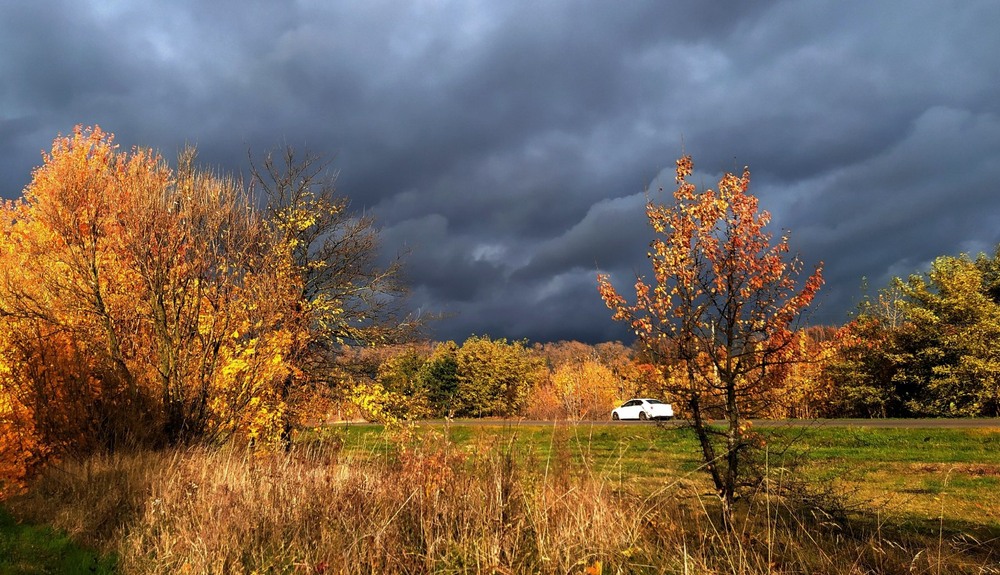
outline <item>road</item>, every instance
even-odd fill
[[[760,428],[773,427],[860,427],[883,428],[918,429],[924,428],[937,429],[995,428],[1000,431],[1000,418],[975,418],[959,419],[935,418],[933,419],[854,419],[788,420],[752,420],[753,426]],[[533,420],[473,419],[451,419],[451,425],[474,426],[546,426],[564,422]],[[650,425],[654,422],[640,421],[608,421],[588,421],[570,422],[583,426],[613,426]],[[416,423],[422,425],[444,425],[446,420],[424,420]],[[685,421],[671,420],[660,424],[671,426],[683,426]],[[725,425],[723,420],[714,420],[712,424]]]

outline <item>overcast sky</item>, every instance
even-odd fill
[[[540,341],[567,339],[594,341],[628,338],[596,294],[596,270],[610,272],[624,289],[647,267],[645,253],[651,236],[643,216],[644,189],[672,183],[673,162],[684,150],[695,158],[696,181],[714,186],[723,171],[752,170],[751,190],[773,214],[772,231],[791,230],[791,247],[810,265],[824,260],[827,283],[814,307],[811,323],[843,323],[860,296],[862,276],[877,288],[894,276],[921,271],[937,255],[994,251],[1000,231],[1000,1],[920,1],[651,2],[519,1],[176,1],[41,1],[4,3],[0,25],[0,195],[18,197],[53,138],[79,124],[99,124],[125,146],[151,146],[171,158],[187,142],[198,145],[202,162],[225,171],[246,172],[248,148],[257,153],[285,144],[334,157],[340,191],[379,219],[387,254],[406,250],[413,308],[449,314],[434,327],[434,338],[462,340],[472,333]]]

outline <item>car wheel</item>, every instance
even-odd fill
[[[620,420],[618,413],[613,413],[612,416],[612,420],[616,421]]]
[[[644,412],[640,412],[639,415],[639,419],[643,421],[647,420],[648,418],[647,414]]]

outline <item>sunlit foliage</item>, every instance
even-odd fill
[[[174,170],[157,154],[145,149],[120,150],[111,135],[94,126],[56,139],[20,199],[4,203],[0,214],[0,446],[6,462],[23,471],[48,454],[238,439],[260,445],[278,442],[288,434],[296,388],[330,379],[317,349],[330,350],[328,340],[356,342],[377,327],[381,311],[397,292],[379,289],[393,274],[374,266],[374,233],[370,220],[352,220],[327,188],[315,194],[307,184],[298,195],[273,195],[263,210],[239,181],[194,167],[195,151],[183,151]],[[289,181],[301,182],[301,172],[295,172]]]
[[[542,376],[544,364],[521,342],[509,342],[505,339],[473,336],[465,341],[456,354],[456,377],[458,386],[454,397],[455,415],[476,416],[509,416],[518,413],[524,405],[531,390]]]
[[[874,300],[864,299],[856,317],[842,330],[837,348],[827,371],[837,388],[841,411],[854,415],[882,417],[931,416],[957,417],[1000,415],[1000,355],[996,343],[1000,337],[1000,278],[998,258],[983,255],[974,260],[962,255],[940,257],[934,260],[927,274],[914,274],[905,280],[897,279]]]
[[[599,275],[599,290],[615,319],[628,323],[686,409],[699,438],[707,468],[727,508],[733,502],[741,479],[739,467],[742,452],[754,445],[743,420],[760,412],[769,397],[768,390],[781,381],[795,359],[793,324],[813,299],[822,282],[820,268],[802,280],[803,263],[796,257],[788,258],[788,235],[775,242],[765,229],[771,220],[768,212],[759,209],[759,200],[749,192],[750,172],[723,175],[716,190],[699,190],[687,180],[694,170],[691,158],[686,156],[677,161],[676,189],[667,203],[647,202],[647,216],[654,235],[648,255],[654,272],[651,281],[640,277],[635,280],[635,303],[629,303],[612,284],[610,276]],[[705,419],[708,406],[719,406],[728,426],[721,443],[716,442]]]
[[[480,336],[471,336],[460,345],[451,341],[434,344],[410,344],[358,350],[342,360],[351,382],[353,397],[363,407],[362,414],[366,419],[383,422],[434,417],[507,417],[522,414],[533,391],[546,377],[547,371],[540,355],[523,343]]]
[[[657,378],[650,380],[632,350],[619,343],[605,343],[590,345],[576,341],[562,341],[554,343],[538,344],[534,347],[547,363],[547,376],[538,383],[527,401],[526,416],[535,419],[607,419],[612,409],[628,399],[640,396],[663,397],[662,386],[657,384]]]

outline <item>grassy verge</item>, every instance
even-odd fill
[[[500,426],[417,427],[388,432],[377,426],[342,426],[304,435],[291,453],[255,454],[231,450],[190,449],[163,453],[120,454],[62,466],[36,481],[28,495],[7,503],[18,516],[53,525],[96,547],[116,553],[124,573],[584,573],[683,573],[756,575],[806,573],[1000,573],[1000,529],[990,480],[1000,464],[995,431],[786,429],[770,437],[774,477],[786,474],[783,444],[793,442],[802,452],[786,457],[802,462],[796,477],[835,486],[837,496],[853,502],[851,517],[839,519],[766,490],[744,507],[735,533],[718,530],[713,497],[699,466],[693,440],[685,431],[645,426]]]
[[[874,511],[892,516],[899,521],[916,528],[958,531],[974,529],[987,535],[1000,530],[1000,504],[996,501],[1000,490],[1000,429],[953,430],[848,428],[831,428],[792,433],[790,429],[783,432],[794,439],[795,448],[807,454],[807,471],[812,479],[830,481],[840,491]]]
[[[51,527],[20,524],[4,510],[0,509],[0,575],[55,573],[72,575],[79,574],[114,574],[114,560],[109,557],[102,557],[93,551],[82,548],[73,542],[67,535],[55,532]]]

